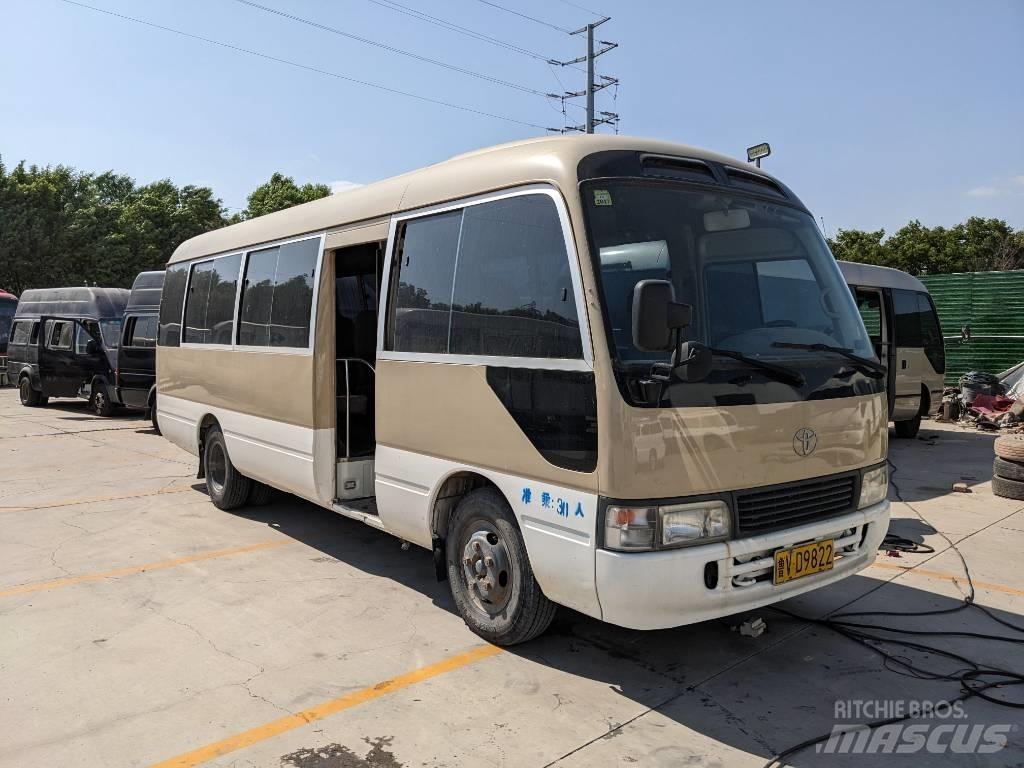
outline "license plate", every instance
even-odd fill
[[[834,562],[834,540],[822,540],[775,552],[774,559],[773,584],[778,585],[800,578],[832,569]]]

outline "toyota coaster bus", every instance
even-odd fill
[[[876,355],[887,368],[888,410],[898,438],[913,438],[917,436],[923,417],[941,409],[945,367],[944,342],[938,315],[926,286],[914,276],[896,269],[873,265],[839,261],[840,269],[853,294]]]
[[[433,551],[437,574],[449,581],[456,607],[471,629],[494,644],[517,644],[545,631],[558,604],[627,628],[665,628],[754,609],[834,582],[869,566],[888,527],[886,382],[852,297],[810,213],[776,178],[731,158],[672,143],[594,135],[535,139],[477,151],[408,174],[200,235],[178,246],[167,267],[158,327],[157,382],[159,428],[168,439],[196,455],[212,501],[222,509],[264,501],[273,486]]]

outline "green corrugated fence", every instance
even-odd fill
[[[1024,360],[1024,270],[965,273],[918,276],[928,289],[936,306],[945,339],[946,367],[945,383],[954,385],[963,373],[970,370],[998,373]],[[971,341],[962,343],[959,333],[965,324],[971,327]]]

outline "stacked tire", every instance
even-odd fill
[[[995,456],[993,467],[992,490],[995,495],[1016,500],[1024,500],[1024,434],[1000,436],[994,443]]]

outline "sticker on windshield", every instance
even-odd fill
[[[595,189],[594,192],[594,204],[597,206],[612,206],[612,201],[609,190]]]

